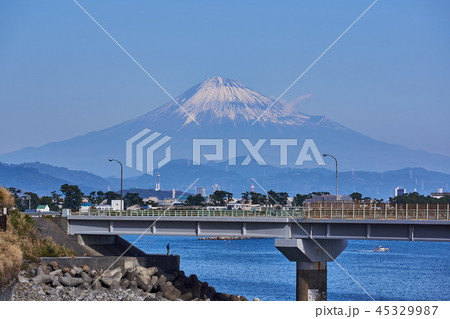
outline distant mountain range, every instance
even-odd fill
[[[254,178],[267,190],[286,191],[291,194],[318,191],[335,192],[334,179],[334,160],[325,158],[327,166],[318,167],[314,161],[302,166],[293,166],[304,139],[313,139],[321,153],[332,153],[339,161],[340,195],[357,191],[369,196],[386,198],[393,195],[394,188],[400,186],[426,194],[441,188],[447,190],[450,182],[450,157],[415,150],[375,140],[345,127],[323,116],[313,116],[298,112],[287,111],[282,105],[234,80],[214,77],[200,83],[180,95],[176,99],[143,115],[112,127],[60,142],[49,143],[41,147],[30,147],[14,152],[0,155],[0,161],[7,164],[0,164],[0,184],[21,188],[42,194],[57,190],[66,183],[79,185],[83,191],[118,189],[119,168],[117,164],[108,162],[108,158],[115,158],[126,164],[125,143],[129,139],[145,129],[171,137],[167,143],[171,148],[172,160],[160,169],[162,187],[166,190],[176,189],[182,191],[198,178],[198,183],[193,187],[204,186],[209,194],[212,185],[219,184],[223,189],[237,194],[249,190]],[[202,165],[192,165],[193,138],[212,139],[223,139],[224,151],[222,160],[207,161],[203,158]],[[154,189],[155,177],[143,174],[134,168],[125,168],[124,187],[134,189]],[[244,165],[240,165],[250,152],[244,146],[242,139],[248,139],[254,146],[259,139],[266,139],[259,152],[267,165],[257,165],[254,158]],[[288,165],[280,166],[280,146],[270,145],[269,139],[298,139],[298,145],[289,145]],[[146,144],[142,149],[144,155],[151,144],[147,144],[147,136],[136,137],[135,144]],[[229,139],[236,141],[236,153],[229,152]],[[155,157],[163,157],[165,148],[161,148],[154,153]],[[236,160],[237,165],[230,165],[229,158]],[[138,153],[134,150],[132,154],[135,162]],[[264,192],[256,186],[257,191]]]
[[[0,161],[7,163],[19,163],[35,161],[77,170],[82,170],[103,176],[118,176],[119,171],[115,164],[106,162],[108,158],[113,157],[125,163],[125,141],[145,128],[172,137],[169,143],[172,151],[172,159],[192,159],[192,138],[211,138],[236,139],[237,145],[236,156],[246,156],[248,153],[240,139],[248,139],[253,145],[260,139],[267,140],[259,151],[269,166],[279,166],[279,147],[269,145],[269,139],[295,138],[299,140],[299,145],[289,147],[288,165],[292,168],[304,139],[313,138],[320,152],[333,154],[338,158],[340,170],[350,170],[378,172],[401,169],[407,167],[422,167],[429,170],[450,173],[450,157],[411,149],[401,146],[378,141],[347,128],[323,116],[313,116],[297,112],[286,111],[282,105],[234,80],[214,77],[200,83],[178,96],[176,102],[172,101],[141,116],[112,127],[67,140],[47,144],[41,147],[30,147],[14,152],[0,155]],[[126,176],[141,175],[135,168],[125,168]],[[224,160],[229,157],[227,140],[225,141]],[[301,168],[318,168],[316,163],[309,163]],[[327,168],[333,169],[334,161],[326,159]],[[164,149],[159,149],[155,156],[163,154]],[[118,113],[122,111],[126,117],[126,110],[113,110]],[[247,171],[256,167],[246,167]]]
[[[108,181],[102,177],[82,171],[69,170],[68,168],[56,167],[50,165],[37,162],[32,163],[14,164],[8,164],[0,163],[0,185],[7,187],[13,187],[27,191],[35,192],[40,195],[49,194],[53,191],[59,191],[61,185],[66,184],[73,184],[77,185],[86,193],[95,190],[106,190],[110,184],[114,183],[114,180],[121,181],[118,179],[110,178]]]
[[[265,193],[253,180],[252,177],[267,190],[286,191],[292,196],[298,193],[306,194],[315,191],[326,191],[335,194],[335,172],[324,169],[298,169],[251,165],[250,170],[240,166],[231,167],[227,166],[226,162],[202,166],[192,166],[187,160],[174,160],[160,170],[160,180],[163,191],[154,191],[156,178],[146,174],[139,176],[124,178],[124,192],[135,192],[145,197],[154,196],[163,199],[171,196],[171,189],[177,189],[176,196],[180,196],[192,182],[199,178],[198,182],[186,193],[195,194],[197,187],[205,187],[207,195],[211,193],[213,185],[218,184],[222,190],[230,191],[236,196],[245,191],[250,191],[251,184],[254,184],[256,192]],[[35,162],[16,165],[0,164],[0,185],[7,187],[14,187],[28,191],[36,192],[41,195],[48,194],[52,191],[59,191],[61,185],[65,183],[79,185],[83,192],[88,193],[94,190],[120,190],[120,178],[103,178],[87,172],[69,170]],[[416,190],[420,193],[426,195],[437,191],[438,187],[448,191],[450,183],[450,174],[428,171],[421,168],[406,168],[399,170],[387,171],[382,173],[358,171],[347,171],[339,173],[339,193],[343,195],[357,191],[366,196],[386,199],[393,196],[395,187],[400,186],[405,188],[409,192]]]

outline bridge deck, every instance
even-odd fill
[[[411,211],[395,210],[362,210],[348,209],[334,210],[292,209],[288,210],[246,211],[228,210],[215,211],[211,210],[154,210],[138,211],[71,213],[67,218],[69,225],[69,232],[73,234],[120,235],[139,235],[145,232],[148,235],[195,236],[234,236],[266,238],[308,238],[313,237],[317,239],[358,239],[450,241],[450,223],[448,211],[415,210]]]

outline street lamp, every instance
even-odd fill
[[[122,212],[123,208],[123,166],[121,162],[115,159],[111,159],[111,157],[109,160],[110,162],[114,161],[120,164],[121,170],[121,196],[120,209]]]
[[[333,155],[329,154],[323,154],[324,157],[328,157],[327,156],[331,157],[335,160],[336,166],[336,200],[338,200],[338,162],[337,160]]]

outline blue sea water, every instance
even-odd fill
[[[328,262],[328,300],[371,300],[364,290],[376,300],[450,300],[450,242],[359,241],[349,241],[348,246],[336,260],[345,271],[335,262]],[[148,253],[166,254],[166,243],[170,243],[171,253],[180,255],[181,268],[187,275],[196,274],[201,281],[206,281],[220,292],[245,296],[249,299],[257,297],[263,300],[295,300],[295,263],[289,261],[275,248],[273,239],[218,240],[201,240],[191,237],[142,236],[137,242],[136,246]],[[371,252],[380,245],[390,248],[390,252]],[[138,236],[123,236],[127,241],[134,242]]]

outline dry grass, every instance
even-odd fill
[[[36,229],[34,226],[34,222],[29,216],[22,214],[17,211],[10,211],[8,215],[7,228],[6,232],[0,231],[0,289],[11,284],[17,276],[21,269],[24,260],[36,262],[41,257],[64,257],[62,256],[74,257],[74,252],[53,242],[50,237],[44,238],[40,238]]]
[[[73,257],[74,255],[73,251],[55,243],[53,241],[50,237],[44,238],[39,237],[36,229],[34,226],[34,222],[29,216],[22,214],[17,211],[10,211],[8,218],[8,232],[12,233],[17,237],[21,250],[22,250],[24,259],[31,261],[37,261],[41,257]]]
[[[6,188],[0,187],[0,208],[2,211],[4,207],[11,209],[15,206],[15,202],[14,198]]]
[[[20,248],[17,244],[17,237],[12,234],[8,232],[0,232],[0,288],[4,286],[8,286],[17,276],[21,268],[23,261],[22,256],[22,252]]]

